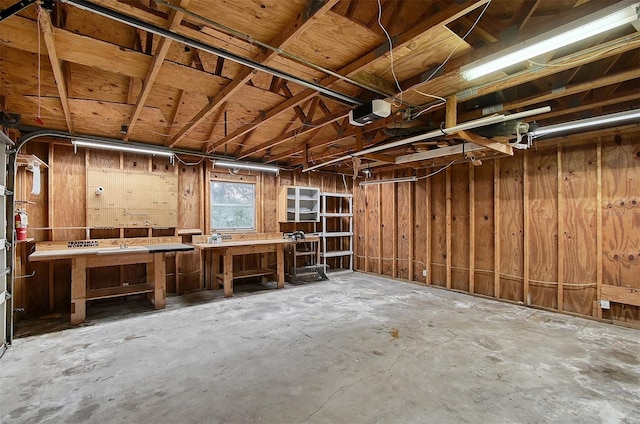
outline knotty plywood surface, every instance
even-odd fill
[[[178,227],[178,201],[177,197],[178,177],[172,174],[157,175],[144,172],[117,170],[103,170],[87,169],[87,226],[92,227]],[[98,186],[104,187],[104,192],[100,195],[95,194]]]
[[[475,205],[474,216],[475,226],[474,230],[475,234],[475,268],[474,272],[475,278],[475,292],[483,295],[494,296],[494,256],[495,252],[494,233],[494,186],[493,181],[494,167],[495,161],[486,162],[482,165],[474,169],[475,186]]]
[[[587,315],[591,314],[593,302],[596,298],[597,264],[597,165],[597,148],[596,144],[582,147],[565,147],[562,156],[561,194],[564,200],[564,214],[558,218],[563,219],[565,236],[563,245],[564,255],[564,295],[563,310]]]
[[[529,222],[525,223],[529,236],[528,255],[530,263],[529,280],[531,304],[552,308],[557,308],[558,254],[558,176],[557,155],[555,149],[535,153],[528,156],[528,171],[526,176],[529,187]]]
[[[451,215],[452,241],[451,239],[452,288],[465,291],[469,291],[469,199],[469,172],[467,163],[451,167],[451,184],[452,188],[451,199],[452,210]]]
[[[432,250],[431,258],[432,264],[432,284],[442,286],[446,286],[446,194],[445,173],[441,172],[430,178],[431,186],[431,232],[432,236],[430,245]]]

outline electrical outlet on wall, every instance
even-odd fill
[[[423,277],[426,277],[427,275],[427,271],[425,268],[422,272]]]

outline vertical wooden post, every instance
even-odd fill
[[[451,252],[452,248],[452,230],[451,189],[451,168],[449,167],[445,170],[446,180],[445,194],[446,198],[446,267],[446,288],[450,289],[452,285],[452,274],[451,270],[452,264]]]
[[[361,186],[363,191],[363,195],[364,199],[363,199],[365,215],[364,213],[364,222],[363,237],[365,241],[364,246],[364,251],[361,253],[364,257],[364,271],[368,273],[368,251],[367,247],[368,225],[369,206],[367,204],[367,192],[371,186],[367,185]],[[327,231],[324,228],[323,231]]]
[[[501,284],[500,275],[501,271],[500,262],[500,190],[500,160],[496,159],[494,162],[494,297],[499,298],[501,293]]]
[[[475,166],[471,163],[469,163],[469,235],[469,292],[474,294],[475,290],[475,218],[475,171],[474,173]]]
[[[54,261],[48,261],[48,278],[49,300],[49,311],[53,313],[55,306],[55,289],[54,266]]]
[[[392,209],[393,223],[392,244],[393,242],[392,251],[392,274],[393,278],[397,278],[398,274],[398,215],[397,217],[398,209],[397,205],[398,203],[398,196],[397,189],[398,191],[397,183],[393,183],[393,204]],[[395,171],[393,175],[395,178]]]
[[[530,233],[529,224],[530,220],[529,205],[530,189],[529,164],[529,156],[528,152],[524,154],[523,163],[523,227],[523,300],[526,305],[531,305],[531,299],[529,287],[530,269],[530,256],[529,252],[530,240]]]
[[[276,249],[277,270],[276,268],[277,276],[277,288],[284,288],[285,283],[284,276],[285,271],[284,268],[284,244],[277,244]]]
[[[596,209],[597,233],[596,237],[597,251],[596,265],[597,269],[596,276],[596,303],[594,306],[594,316],[598,318],[602,318],[602,308],[600,307],[601,291],[603,280],[603,234],[602,187],[602,140],[599,138],[597,145],[597,194]]]
[[[81,323],[85,320],[86,312],[86,258],[83,257],[71,259],[71,324],[77,324]]]
[[[383,246],[382,213],[383,206],[382,197],[382,184],[378,184],[378,215],[379,219],[378,226],[378,258],[379,256],[378,265],[378,274],[381,275],[383,274]]]
[[[409,224],[408,228],[410,229],[408,236],[409,236],[409,256],[408,258],[409,262],[408,273],[409,281],[414,281],[414,238],[412,228],[415,228],[415,214],[414,210],[415,202],[414,196],[415,196],[415,182],[409,182],[409,201],[410,201],[409,208],[409,216],[408,218]]]
[[[432,226],[431,207],[431,181],[428,177],[426,180],[426,231],[425,262],[426,260],[425,269],[427,270],[426,283],[428,285],[432,284],[431,271],[432,256],[431,249]]]
[[[153,301],[155,309],[162,309],[166,307],[166,274],[165,253],[154,253],[152,262],[147,263],[147,283],[153,281],[154,290],[153,295]]]
[[[562,169],[562,148],[559,144],[557,147],[557,166],[558,170],[557,174],[558,178],[557,182],[558,186],[557,200],[558,206],[557,243],[557,280],[558,278],[557,293],[558,311],[562,311],[563,307],[564,289],[563,285],[564,279],[564,247],[565,243],[564,224],[563,220],[564,214],[564,206],[562,190],[563,186]]]
[[[456,95],[452,95],[446,99],[446,106],[445,127],[450,128],[456,126],[457,122],[457,99]]]
[[[223,281],[224,297],[233,297],[233,256],[229,252],[225,252],[223,256]]]
[[[55,179],[54,164],[55,159],[55,155],[54,143],[50,143],[49,146],[48,163],[49,161],[48,184],[48,193],[49,199],[55,199],[56,194],[54,191],[55,184],[54,183]],[[55,202],[51,201],[48,204],[48,212],[49,240],[55,240],[53,237],[53,229],[55,225]]]

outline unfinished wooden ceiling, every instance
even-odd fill
[[[5,112],[21,114],[23,133],[38,127],[219,154],[244,160],[310,167],[376,145],[441,127],[482,117],[493,110],[509,113],[550,105],[551,112],[527,119],[545,125],[639,107],[640,32],[630,23],[562,49],[538,57],[518,67],[467,82],[460,74],[460,67],[617,2],[613,1],[555,0],[247,0],[81,0],[54,3],[51,11],[34,4],[0,22],[0,107]],[[451,157],[396,164],[396,157],[457,144],[463,139],[506,144],[510,137],[503,134],[491,140],[467,133],[403,146],[334,163],[325,170],[351,170],[354,162],[367,167],[420,167],[446,163]],[[349,124],[347,113],[352,107],[349,97],[365,103],[377,98],[393,103],[391,116],[361,128]],[[196,43],[184,43],[140,28],[139,22]],[[87,10],[87,6],[117,12],[121,21]],[[0,0],[0,10],[10,8],[17,0]],[[241,64],[232,57],[250,60],[252,67]],[[392,39],[391,52],[383,27]],[[497,152],[489,148],[484,154],[488,157]],[[319,92],[317,86],[329,88],[326,93]],[[338,100],[332,93],[346,96]]]

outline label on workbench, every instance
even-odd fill
[[[83,241],[70,241],[67,243],[67,247],[70,248],[92,247],[99,247],[99,241],[97,240],[85,240]]]

